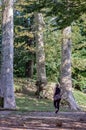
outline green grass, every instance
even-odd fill
[[[20,80],[21,81],[17,80],[19,81],[16,80],[15,84],[16,82],[15,87],[16,91],[21,93],[16,94],[16,100],[17,108],[21,111],[54,111],[53,101],[52,100],[44,99],[40,99],[36,98],[36,97],[33,90],[28,89],[30,90],[28,90],[24,87],[26,83],[27,86],[28,81],[27,84],[25,80],[24,81]],[[82,109],[83,110],[85,110],[86,112],[86,94],[81,92],[77,90],[74,90],[73,94],[74,94],[75,99],[78,104]],[[68,111],[62,107],[64,106],[60,107],[60,110],[63,111]],[[25,94],[23,93],[22,92],[23,91],[25,91]],[[30,86],[31,88],[31,85]]]
[[[54,111],[54,109],[53,104],[51,100],[43,99],[39,99],[35,97],[31,97],[27,95],[22,94],[21,96],[17,95],[19,96],[16,96],[16,100],[17,106],[18,109],[24,111],[24,110],[27,111]]]
[[[83,110],[86,110],[86,94],[81,92],[82,91],[74,90],[74,96],[76,100],[76,101]]]
[[[30,92],[30,96],[28,92],[28,95],[24,94],[16,95],[16,100],[17,108],[21,111],[54,111],[53,102],[52,100],[44,99],[39,99],[35,97],[33,93],[32,92],[32,96]],[[82,109],[82,110],[86,110],[86,94],[82,93],[83,92],[77,91],[75,90],[74,92],[74,96],[76,100],[76,101],[78,104]],[[61,107],[61,109],[59,110],[64,111],[68,111],[66,109],[64,110],[65,109]]]

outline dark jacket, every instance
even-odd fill
[[[60,94],[61,91],[59,87],[57,87],[56,86],[54,95]]]
[[[59,87],[56,87],[55,90],[53,98],[54,96],[54,100],[59,99],[61,99],[61,93],[60,95],[61,91]]]

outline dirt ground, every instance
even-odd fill
[[[0,111],[0,130],[86,130],[86,112],[60,112],[56,114],[53,112],[23,112],[25,113],[18,112],[4,111]]]

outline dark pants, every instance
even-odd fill
[[[54,100],[54,107],[58,109],[59,111],[60,100],[62,99],[57,99],[59,100]]]

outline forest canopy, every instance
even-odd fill
[[[30,0],[32,1],[26,0],[17,0],[19,1],[15,1],[14,6],[14,76],[19,77],[27,77],[36,79],[36,46],[34,36],[34,12],[40,12],[43,14],[45,25],[43,32],[44,34],[45,51],[46,59],[46,70],[47,76],[49,81],[55,81],[59,78],[59,74],[61,62],[61,46],[60,48],[62,36],[61,35],[62,28],[71,25],[72,29],[72,73],[73,87],[75,87],[81,90],[86,87],[86,57],[85,59],[86,53],[86,13],[85,15],[86,7],[86,1],[84,0],[38,0]],[[1,42],[1,25],[0,27],[0,44]],[[0,24],[1,22],[1,18],[3,17],[0,17]]]

